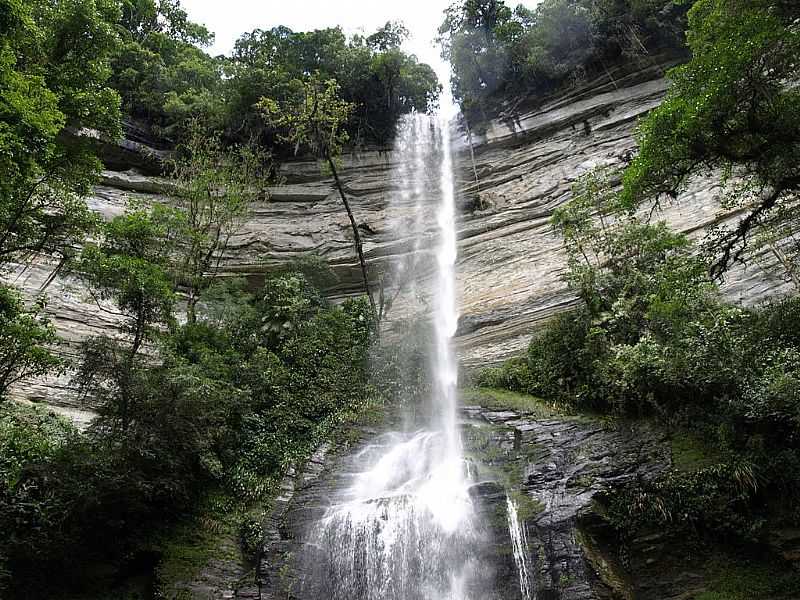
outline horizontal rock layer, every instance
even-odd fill
[[[623,166],[635,150],[634,131],[637,119],[659,104],[667,88],[662,65],[653,63],[614,82],[597,82],[540,108],[473,127],[474,165],[465,139],[457,141],[457,184],[462,211],[458,219],[459,253],[457,271],[461,315],[456,341],[462,364],[468,368],[495,363],[523,351],[532,335],[547,319],[577,302],[561,278],[566,263],[562,243],[548,224],[552,211],[570,198],[572,185],[582,174],[598,166]],[[282,185],[272,187],[269,201],[257,203],[245,225],[233,239],[222,260],[222,275],[247,277],[255,287],[274,266],[312,252],[328,260],[340,279],[329,294],[340,298],[360,293],[360,276],[350,226],[332,182],[315,161],[294,161],[281,167]],[[403,277],[396,276],[398,266],[416,258],[417,269],[424,269],[435,240],[435,220],[427,209],[423,215],[424,244],[415,246],[410,232],[415,210],[400,191],[405,187],[402,153],[372,150],[346,155],[340,172],[361,232],[374,283],[382,272],[387,285],[401,288],[390,314],[389,330],[421,304],[411,298],[422,290],[403,290]],[[99,308],[78,282],[53,272],[58,266],[48,257],[41,257],[10,274],[10,280],[32,295],[45,291],[49,297],[49,308],[65,341],[65,352],[74,356],[78,343],[85,337],[115,330],[120,318],[109,305]],[[89,203],[106,218],[122,213],[132,197],[168,203],[169,183],[146,173],[143,161],[130,160],[138,170],[105,171]],[[699,239],[707,227],[720,222],[716,178],[697,179],[679,201],[655,215]],[[723,289],[732,300],[750,304],[787,289],[787,283],[767,276],[758,259],[729,273]],[[17,395],[75,409],[76,402],[65,377],[22,385]],[[144,148],[139,142],[124,144],[109,154],[111,167],[121,168],[121,158]]]

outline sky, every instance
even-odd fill
[[[257,28],[266,29],[279,25],[284,25],[295,31],[306,31],[340,25],[346,33],[372,33],[390,20],[401,20],[411,33],[411,38],[404,44],[404,49],[417,55],[420,60],[434,67],[442,80],[448,80],[447,71],[439,56],[439,51],[433,42],[437,29],[443,18],[443,13],[452,0],[182,0],[182,4],[192,20],[203,24],[216,34],[215,44],[208,49],[211,54],[228,54],[232,50],[235,40],[243,33]],[[531,7],[535,6],[539,0],[528,0],[521,3]],[[518,2],[508,2],[515,6]]]

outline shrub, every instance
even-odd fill
[[[496,367],[484,369],[478,373],[476,381],[477,385],[484,387],[503,388],[522,393],[531,393],[535,387],[535,383],[531,380],[531,375],[528,363],[524,358],[513,358],[508,360],[500,367]]]
[[[257,558],[264,540],[264,530],[260,521],[253,517],[245,517],[240,524],[239,533],[240,541],[244,555],[251,561],[255,561]]]
[[[31,310],[26,307],[20,294],[16,290],[0,284],[0,403],[4,401],[10,387],[16,383],[34,377],[57,371],[63,367],[63,361],[51,351],[57,340],[55,330],[44,311],[44,300],[39,300]]]
[[[270,290],[224,321],[214,309],[207,321],[202,310],[197,321],[162,331],[155,351],[132,357],[128,343],[101,337],[86,344],[80,377],[99,405],[99,416],[84,435],[75,432],[53,417],[4,410],[0,415],[0,508],[0,527],[6,538],[0,548],[1,570],[13,575],[15,589],[37,589],[37,576],[46,568],[68,587],[79,587],[92,577],[84,565],[99,562],[123,565],[138,553],[153,551],[149,533],[194,513],[210,492],[220,493],[238,508],[265,497],[288,465],[308,454],[341,421],[364,406],[372,390],[366,373],[373,328],[369,306],[363,301],[349,301],[335,307],[327,306],[306,279],[292,272],[269,282]],[[279,315],[293,324],[276,335],[262,324]],[[242,543],[252,552],[256,532],[249,526]]]

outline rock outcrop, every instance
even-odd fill
[[[668,85],[662,75],[668,64],[655,61],[613,82],[599,80],[537,108],[494,119],[473,128],[474,166],[465,140],[459,146],[457,181],[462,208],[458,224],[459,252],[457,270],[461,317],[456,342],[463,365],[469,368],[495,363],[522,351],[538,326],[576,301],[560,278],[566,262],[561,243],[548,224],[553,210],[569,199],[574,180],[596,166],[623,166],[635,150],[634,131],[637,119],[660,103]],[[271,200],[254,205],[251,218],[233,239],[222,260],[223,275],[247,277],[255,287],[272,267],[311,252],[329,260],[340,280],[328,293],[335,298],[360,293],[360,275],[353,247],[349,223],[331,182],[315,161],[293,161],[281,167],[282,184],[271,189]],[[402,157],[399,152],[372,150],[346,155],[341,172],[361,233],[374,280],[414,253],[426,254],[434,242],[435,221],[428,223],[428,246],[413,247],[409,238],[397,234],[412,213],[398,195]],[[109,306],[99,308],[73,279],[52,273],[58,266],[46,256],[11,274],[9,279],[32,295],[45,291],[50,299],[48,308],[66,341],[65,352],[74,354],[79,341],[89,336],[114,330],[120,319]],[[109,166],[91,199],[91,205],[106,218],[122,212],[133,196],[168,203],[169,184],[152,174],[152,161],[162,151],[148,149],[139,137],[105,151]],[[677,228],[699,238],[708,227],[720,222],[716,179],[697,179],[680,201],[658,213]],[[738,267],[729,274],[723,288],[730,299],[750,304],[785,290],[787,283],[770,277],[755,259],[746,268]],[[60,405],[73,412],[79,410],[66,378],[24,384],[17,392],[20,397]],[[401,293],[389,317],[403,315],[405,295]]]
[[[610,556],[582,531],[582,524],[592,517],[594,497],[632,479],[649,479],[670,466],[669,447],[662,433],[646,425],[603,426],[599,421],[576,417],[535,415],[470,406],[462,409],[462,428],[466,450],[476,469],[476,483],[472,489],[474,501],[489,532],[481,565],[491,564],[494,592],[504,600],[522,600],[519,577],[513,558],[508,525],[507,494],[517,503],[519,517],[527,533],[527,556],[531,570],[532,596],[543,600],[599,600],[626,597],[624,592],[643,589],[642,582],[625,575]],[[289,471],[264,526],[266,534],[254,580],[242,581],[237,589],[227,592],[243,600],[306,599],[299,590],[306,575],[302,558],[309,533],[358,464],[359,453],[378,433],[371,429],[362,429],[361,440],[348,447],[322,446],[303,469]],[[678,577],[669,591],[680,590],[683,581]],[[220,591],[214,598],[230,597]],[[658,598],[648,594],[636,598]]]

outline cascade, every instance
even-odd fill
[[[523,600],[535,600],[531,587],[529,561],[529,549],[527,539],[527,534],[523,523],[520,522],[517,505],[515,501],[508,495],[506,496],[507,508],[507,516],[509,532],[511,540],[515,565],[517,569],[519,578],[520,590]]]
[[[482,554],[487,545],[487,529],[480,519],[473,493],[475,471],[464,457],[458,419],[457,394],[457,366],[451,342],[458,322],[455,280],[456,248],[456,210],[449,112],[443,109],[438,115],[412,114],[405,119],[398,136],[396,178],[401,184],[397,196],[407,212],[394,226],[415,251],[398,276],[413,296],[425,296],[424,307],[432,319],[433,340],[430,347],[432,386],[425,422],[409,429],[380,436],[354,456],[355,471],[347,477],[348,484],[331,501],[306,538],[302,597],[336,600],[483,600],[494,598],[492,568]],[[513,521],[515,559],[522,550],[519,523]],[[522,586],[529,586],[528,577],[526,563],[517,562]],[[531,598],[527,587],[522,590],[526,600]]]

